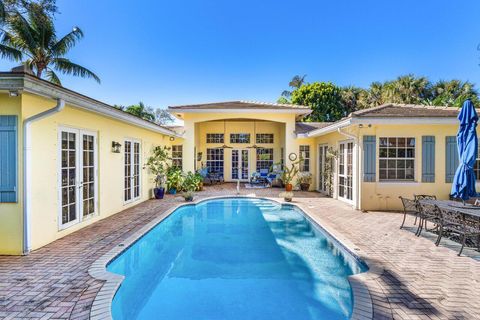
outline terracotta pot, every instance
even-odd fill
[[[290,183],[285,185],[285,189],[288,193],[289,192],[293,190],[293,185]]]

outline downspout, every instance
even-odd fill
[[[341,128],[338,128],[338,133],[347,137],[354,140],[354,142],[356,145],[356,153],[355,166],[356,170],[355,175],[355,184],[356,182],[355,191],[355,209],[360,209],[359,202],[360,204],[360,174],[359,176],[360,170],[359,166],[360,150],[359,141],[358,137],[352,134],[342,131]]]
[[[30,168],[31,162],[30,129],[30,125],[34,122],[50,116],[63,110],[65,105],[64,99],[57,99],[57,103],[55,107],[42,112],[25,119],[23,122],[23,254],[27,255],[31,250],[30,219],[31,215],[30,200],[30,191],[31,177]]]

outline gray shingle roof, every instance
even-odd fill
[[[319,129],[328,126],[332,124],[332,122],[296,122],[295,127],[295,132],[298,134],[304,134],[313,130]]]

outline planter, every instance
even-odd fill
[[[301,183],[300,185],[300,189],[303,191],[309,191],[310,185],[309,183]]]
[[[164,198],[165,188],[161,187],[159,188],[154,188],[154,193],[155,199],[162,199]]]
[[[186,196],[188,197],[184,197],[184,198],[186,202],[189,202],[193,201],[193,196]]]
[[[293,185],[290,183],[289,183],[285,185],[285,189],[288,193],[289,192],[293,190]]]
[[[287,202],[291,202],[292,200],[292,198],[284,198],[284,201]]]
[[[177,193],[177,189],[175,188],[171,188],[170,190],[169,188],[169,193],[174,195],[175,194]]]

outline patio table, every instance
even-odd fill
[[[480,207],[476,208],[472,208],[471,209],[472,205],[467,205],[464,207],[462,207],[462,203],[460,202],[449,200],[419,200],[420,203],[428,204],[433,205],[437,205],[439,208],[447,210],[453,210],[461,213],[467,215],[480,219]]]

